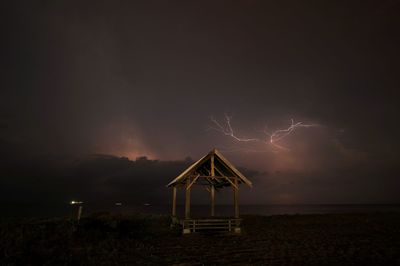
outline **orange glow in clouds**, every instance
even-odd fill
[[[127,123],[125,123],[129,125],[115,123],[109,125],[100,132],[99,136],[93,148],[95,153],[112,155],[120,157],[126,157],[130,159],[130,160],[134,160],[139,157],[145,156],[150,159],[155,159],[159,155],[147,146],[145,142],[141,136],[141,132],[132,126]]]

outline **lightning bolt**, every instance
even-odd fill
[[[233,138],[238,141],[243,142],[247,142],[260,141],[259,139],[253,138],[242,138],[238,137],[235,135],[231,125],[231,117],[227,115],[225,115],[225,126],[222,125],[213,117],[210,118],[212,122],[213,122],[215,126],[213,128],[211,125],[210,129],[213,129],[222,133],[227,136],[229,136]]]
[[[318,125],[314,124],[305,124],[302,122],[296,122],[296,124],[292,118],[291,123],[289,127],[284,129],[280,129],[270,132],[268,131],[266,126],[261,132],[266,136],[262,139],[258,138],[254,138],[240,137],[236,135],[232,127],[231,123],[232,117],[225,114],[225,119],[224,123],[220,123],[219,121],[212,116],[210,119],[213,125],[208,128],[208,129],[217,131],[221,133],[226,136],[228,136],[239,142],[258,142],[266,144],[271,145],[276,148],[283,150],[288,150],[290,149],[279,144],[280,142],[294,132],[296,129],[314,127]]]

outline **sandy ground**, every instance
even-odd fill
[[[182,236],[179,229],[170,229],[170,218],[165,216],[133,215],[96,215],[84,218],[78,227],[73,221],[62,219],[40,220],[35,219],[21,220],[3,220],[0,225],[0,265],[400,265],[400,213],[378,213],[374,214],[345,214],[262,216],[244,216],[242,235],[216,234],[195,234]]]

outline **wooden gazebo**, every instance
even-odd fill
[[[168,184],[167,187],[173,187],[172,208],[172,212],[173,220],[182,225],[184,234],[198,231],[206,229],[211,230],[215,229],[233,231],[240,234],[240,222],[238,198],[239,188],[239,184],[245,184],[252,188],[252,183],[241,173],[217,150],[213,150],[193,164]],[[211,207],[210,212],[211,218],[195,219],[191,219],[190,214],[190,199],[191,189],[193,185],[199,185],[203,186],[209,191]],[[227,218],[215,218],[215,192],[225,187],[232,187],[233,191],[234,216]],[[184,219],[178,219],[176,209],[176,197],[178,188],[185,188],[185,215]]]

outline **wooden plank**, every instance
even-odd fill
[[[186,222],[190,222],[194,221],[199,222],[205,221],[209,222],[218,221],[230,221],[228,220],[235,221],[241,221],[244,219],[238,218],[232,218],[222,219],[224,218],[209,219],[205,218],[205,219],[200,218],[198,219],[186,219],[182,221]]]
[[[231,220],[219,221],[208,221],[196,220],[194,221],[198,224],[202,224],[211,223],[209,224],[214,223],[218,223],[220,224],[227,223]]]
[[[196,222],[194,223],[189,223],[188,226],[193,227],[193,226],[200,227],[210,227],[217,226],[228,227],[229,225],[229,223],[211,223],[205,224]]]
[[[193,223],[190,223],[188,224],[193,226],[195,224],[198,226],[228,226],[229,224],[229,222],[223,223],[202,223],[197,222]]]
[[[228,224],[229,222],[230,221],[218,222],[206,222],[194,221],[196,222],[191,222],[187,224],[191,224],[195,223],[199,225],[207,225],[218,224],[222,224],[220,225],[224,224]]]
[[[196,229],[197,231],[202,230],[209,230],[218,229],[229,230],[229,228],[227,226],[223,227],[202,227],[196,226]],[[194,228],[189,228],[194,232],[196,232],[192,229]]]

